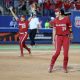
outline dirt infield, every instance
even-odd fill
[[[0,80],[80,80],[80,50],[78,49],[70,49],[69,54],[69,65],[68,70],[69,68],[69,73],[64,73],[62,70],[63,55],[61,51],[61,54],[57,60],[56,64],[55,65],[55,71],[52,73],[48,73],[48,68],[52,54],[53,50],[32,50],[32,54],[31,56],[26,53],[28,52],[24,51],[25,55],[24,58],[22,58],[18,56],[19,54],[19,50],[0,50]]]

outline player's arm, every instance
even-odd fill
[[[37,21],[37,27],[39,30],[40,26],[40,22],[38,17],[36,23]]]
[[[53,21],[49,21],[50,25],[50,28],[53,28]]]
[[[53,28],[54,24],[53,26],[54,21],[54,17],[51,17],[51,18],[50,22],[49,20],[50,28]]]
[[[70,39],[74,39],[73,38],[72,26],[69,26],[70,35]]]
[[[72,26],[69,26],[69,30],[71,34],[72,32]]]
[[[30,22],[32,18],[31,16],[30,18],[28,18],[29,23]]]
[[[53,44],[56,50],[56,30],[57,29],[53,28],[53,33],[52,31],[53,35]]]
[[[40,23],[38,18],[36,18],[37,29],[37,33],[39,33]]]
[[[53,42],[55,43],[56,31],[55,27],[54,29],[53,27]]]
[[[14,12],[13,11],[13,7],[10,7],[9,9],[16,20],[18,20],[18,18]]]
[[[68,21],[67,19],[69,28],[70,35],[70,39],[74,39],[73,38],[72,26],[69,16],[68,17]]]

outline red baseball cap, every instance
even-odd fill
[[[24,14],[23,16],[22,14],[21,18],[25,18]]]
[[[56,12],[59,12],[61,10],[57,8],[58,9],[53,10]]]

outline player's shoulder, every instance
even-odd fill
[[[25,20],[25,22],[28,22],[28,20]]]
[[[53,21],[55,22],[56,21],[60,18],[56,17]]]
[[[65,16],[66,20],[67,19],[71,18],[69,16]]]
[[[18,21],[16,22],[21,23],[21,20],[19,19],[16,20]]]
[[[54,25],[58,20],[58,18],[55,18],[52,22]]]
[[[24,23],[28,24],[30,22],[27,20],[25,20]]]
[[[68,21],[66,20],[70,20],[70,17],[69,16],[65,16],[64,19],[64,20]]]

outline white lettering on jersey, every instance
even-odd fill
[[[66,31],[66,24],[56,24],[57,27],[61,27],[62,29],[62,31]]]
[[[66,27],[66,24],[56,24],[56,26]]]
[[[19,26],[23,27],[21,28],[26,28],[26,24],[25,23],[21,24],[20,22]]]

